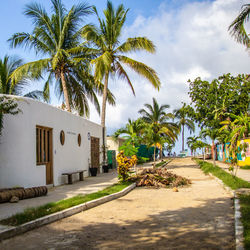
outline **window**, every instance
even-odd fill
[[[36,129],[36,161],[37,165],[45,164],[49,162],[51,157],[51,139],[52,141],[51,134],[51,129],[43,127],[37,126]]]

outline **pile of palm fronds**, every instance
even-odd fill
[[[177,175],[170,172],[163,168],[159,168],[155,169],[147,168],[148,169],[144,169],[135,175],[132,176],[128,179],[136,182],[137,187],[144,186],[163,187],[176,187],[191,184],[191,181],[188,179]]]

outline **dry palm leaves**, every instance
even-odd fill
[[[160,188],[158,187],[176,187],[191,184],[191,181],[188,179],[177,175],[167,171],[166,169],[160,168],[154,169],[148,168],[143,170],[136,175],[130,177],[129,179],[136,182],[137,187],[144,186],[148,186]]]

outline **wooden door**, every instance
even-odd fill
[[[53,184],[53,160],[52,135],[52,129],[50,128],[40,126],[36,126],[36,159],[37,165],[45,165],[46,167],[46,185]]]
[[[98,172],[100,172],[100,147],[99,143],[100,139],[96,137],[91,137],[91,167],[96,167],[98,168]]]

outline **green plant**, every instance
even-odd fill
[[[123,181],[127,181],[129,176],[130,170],[130,168],[134,166],[137,162],[137,158],[136,155],[134,155],[130,158],[126,157],[123,151],[122,151],[117,155],[118,169],[118,178]]]
[[[211,173],[212,174],[223,181],[224,184],[228,186],[233,190],[241,188],[250,188],[250,183],[237,177],[230,174],[220,168],[221,167],[216,166],[212,166],[214,165],[205,161],[196,160],[196,161],[200,166],[202,170],[205,174]]]
[[[124,65],[128,67],[135,72],[144,77],[158,90],[160,86],[160,81],[155,71],[144,63],[132,59],[126,56],[125,55],[131,52],[144,51],[151,53],[155,53],[155,47],[152,41],[151,41],[145,37],[128,38],[125,42],[121,42],[122,33],[128,12],[121,3],[116,10],[110,1],[107,1],[107,7],[103,12],[105,17],[103,20],[99,15],[97,10],[94,6],[93,9],[97,17],[99,23],[98,27],[91,25],[87,25],[83,28],[82,33],[83,38],[90,44],[93,45],[93,52],[98,56],[91,60],[91,64],[94,65],[94,73],[95,79],[101,82],[104,80],[104,85],[101,118],[101,125],[103,128],[103,144],[105,144],[105,134],[104,136],[105,128],[106,106],[108,84],[109,78],[111,74],[116,74],[127,82],[134,95],[134,88],[124,67]],[[105,160],[105,154],[103,154],[103,160]]]
[[[13,226],[17,226],[36,219],[47,215],[52,214],[77,205],[93,200],[112,194],[118,192],[122,190],[131,184],[131,182],[120,182],[122,183],[115,184],[100,191],[93,193],[85,195],[78,195],[71,198],[66,199],[55,202],[52,202],[36,208],[29,208],[24,211],[25,212],[19,213],[6,219],[1,220],[0,223],[1,224]]]
[[[248,49],[250,46],[250,40],[249,35],[246,31],[244,25],[249,19],[250,11],[250,4],[246,4],[242,6],[242,9],[240,13],[232,23],[229,27],[228,30],[229,30],[231,35],[235,38],[237,42],[241,43],[247,47]]]
[[[241,195],[239,196],[240,200],[241,221],[243,225],[243,226],[244,234],[243,232],[244,238],[244,245],[246,250],[249,249],[250,249],[250,195]]]
[[[137,154],[138,150],[138,148],[131,144],[129,140],[125,141],[122,145],[122,146],[119,147],[119,151],[123,151],[124,155],[128,157],[132,157],[132,156]]]

